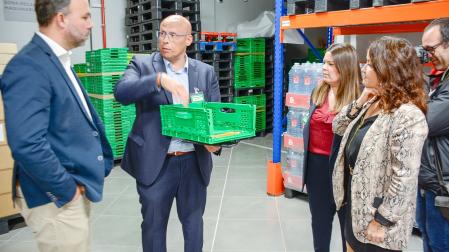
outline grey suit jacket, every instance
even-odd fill
[[[129,135],[122,163],[122,168],[132,176],[140,183],[144,185],[151,185],[158,176],[163,165],[170,142],[171,138],[161,134],[161,122],[159,105],[173,104],[172,94],[164,89],[158,89],[156,83],[157,73],[166,71],[162,56],[158,53],[154,53],[148,56],[146,55],[136,55],[130,63],[123,76],[118,82],[116,86],[115,95],[116,100],[123,104],[136,103],[136,118],[132,130]],[[206,100],[215,102],[220,101],[220,95],[217,77],[212,66],[206,64],[188,57],[189,92],[194,94],[194,89],[196,88],[203,92]],[[211,154],[201,145],[195,144],[194,147],[204,184],[208,185],[210,178],[212,167],[212,161]]]

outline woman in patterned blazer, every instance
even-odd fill
[[[345,231],[348,251],[400,251],[406,248],[414,220],[418,173],[422,149],[428,130],[425,118],[426,106],[426,96],[423,88],[424,84],[422,69],[413,46],[405,39],[389,37],[384,37],[371,43],[367,55],[367,62],[362,71],[364,90],[359,98],[341,110],[333,121],[333,132],[339,135],[343,135],[333,174],[333,190],[337,209],[348,204]]]

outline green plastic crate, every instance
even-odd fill
[[[88,93],[93,94],[113,94],[114,92],[115,86],[118,81],[121,77],[122,75],[120,74],[118,75],[112,75],[92,76],[88,76],[86,82],[86,89]]]
[[[261,110],[258,109],[256,113],[256,132],[264,131],[266,128],[266,111],[265,109]]]
[[[234,97],[234,103],[256,105],[257,110],[258,109],[262,108],[265,109],[266,105],[266,95],[264,94],[260,94],[262,95],[243,96]]]
[[[74,64],[74,69],[75,73],[87,73],[87,67],[86,63],[82,63],[80,64]]]
[[[87,72],[90,73],[101,73],[120,72],[124,72],[127,66],[127,63],[119,63],[119,64],[103,62],[95,62],[97,63],[88,62],[87,65]]]
[[[217,144],[251,137],[255,136],[256,109],[254,105],[242,104],[220,103],[211,102],[209,103],[192,103],[187,108],[180,105],[161,105],[160,110],[162,122],[162,134],[165,135],[193,141],[208,144]]]
[[[310,62],[320,62],[320,61],[313,52],[312,49],[309,48],[307,54],[307,61]],[[326,51],[326,49],[324,48],[317,48],[317,50],[321,56],[323,58]]]
[[[91,51],[86,51],[86,62],[92,61],[93,60],[97,61],[116,60],[127,60],[128,48],[104,48],[106,49],[102,49]]]
[[[238,55],[235,57],[234,68],[234,87],[237,89],[241,88],[260,87],[265,87],[265,55]]]
[[[256,53],[265,53],[265,38],[246,38],[242,39],[237,39],[237,52]]]

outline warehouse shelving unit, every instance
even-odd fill
[[[442,17],[449,17],[449,0],[419,1],[412,1],[412,3],[355,9],[296,15],[282,16],[284,0],[276,0],[275,5],[275,42],[274,88],[273,143],[273,159],[269,163],[278,164],[280,170],[281,152],[282,122],[283,99],[282,95],[283,83],[283,36],[285,30],[309,28],[328,27],[333,28],[334,35],[380,34],[385,33],[422,32],[424,28],[430,20]]]

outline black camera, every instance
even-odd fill
[[[423,64],[428,63],[430,59],[429,60],[428,52],[421,46],[416,46],[415,48],[418,58],[419,58],[421,63]]]

